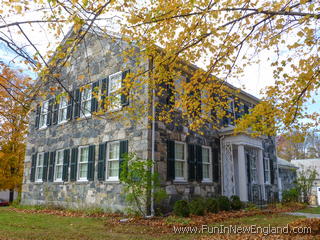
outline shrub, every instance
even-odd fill
[[[243,204],[240,199],[239,196],[234,195],[230,197],[230,201],[231,209],[234,210],[240,210],[243,206]]]
[[[249,202],[245,204],[245,210],[248,211],[253,211],[258,210],[258,207],[254,204],[250,202]]]
[[[291,202],[298,202],[299,198],[299,191],[295,188],[291,188],[293,189],[283,191],[282,196],[282,202],[286,203]]]
[[[189,203],[185,200],[179,200],[175,202],[173,209],[173,211],[176,216],[183,217],[188,217],[190,213]]]
[[[218,202],[217,199],[213,198],[208,198],[206,201],[206,206],[207,212],[213,213],[217,213],[219,210]]]
[[[231,207],[230,205],[230,201],[228,197],[224,196],[219,196],[217,200],[218,200],[218,204],[220,212],[221,211],[229,211]]]
[[[189,203],[190,213],[194,215],[203,216],[205,212],[206,208],[206,205],[204,199],[200,198],[198,198],[193,200]]]

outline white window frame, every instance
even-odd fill
[[[270,159],[266,157],[265,159],[264,157],[264,174],[268,177],[264,178],[266,179],[265,183],[268,184],[272,183],[271,182],[271,178],[270,165]]]
[[[106,177],[107,181],[119,181],[119,170],[118,172],[118,176],[109,176],[109,162],[114,162],[118,161],[119,165],[120,163],[120,141],[112,141],[107,143],[107,148],[106,165],[107,163],[106,170]],[[110,149],[112,148],[109,146],[113,144],[118,144],[119,148],[119,153],[117,157],[118,158],[113,159],[109,159]],[[120,168],[120,165],[119,166]]]
[[[56,152],[56,156],[54,170],[54,182],[62,182],[63,180],[62,181],[63,175],[63,168],[64,154],[64,150],[59,150]],[[57,178],[57,168],[58,166],[61,167],[61,178]],[[59,164],[57,164],[58,160],[57,162],[60,152],[62,156],[62,162]]]
[[[91,107],[92,91],[92,85],[91,83],[79,88],[81,89],[80,93],[81,103],[80,112],[80,116],[81,118],[86,117],[90,117],[91,115]],[[85,109],[84,108],[84,102],[88,102],[90,107],[89,108],[87,113],[83,113],[87,110]],[[89,91],[89,97],[86,99],[83,98],[84,94],[83,95],[84,91]]]
[[[117,105],[114,103],[113,103],[112,99],[111,99],[110,103],[111,101],[110,111],[116,111],[121,109],[121,94],[117,93],[122,86],[122,71],[120,71],[116,73],[110,75],[108,79],[108,96],[111,98],[115,97],[113,98],[118,98],[119,100],[119,104]],[[113,89],[113,81],[119,81],[119,83],[114,84],[115,85],[117,85],[116,89]],[[119,74],[119,79],[117,79],[117,78]],[[113,79],[114,78],[116,79]]]
[[[209,178],[204,178],[203,176],[202,182],[212,182],[212,154],[211,147],[207,146],[202,146],[202,152],[204,148],[208,150],[209,162],[205,163],[203,160],[204,160],[202,155],[202,164],[203,166],[201,167],[204,167],[204,165],[209,165]]]
[[[37,158],[36,164],[35,179],[36,177],[35,181],[38,182],[42,182],[43,180],[43,176],[44,160],[44,152],[40,152],[42,153],[38,153]],[[39,165],[40,156],[42,156],[42,165]],[[41,177],[39,178],[38,179],[39,169],[42,173],[41,172]]]
[[[173,142],[175,143],[174,149],[175,155],[175,165],[177,161],[178,162],[183,162],[183,177],[177,177],[175,172],[175,179],[173,179],[177,182],[186,182],[188,178],[187,173],[187,152],[186,143],[184,142],[177,141]],[[178,144],[183,145],[184,149],[184,159],[177,159],[176,156],[176,145],[180,145]],[[175,167],[175,171],[176,171],[176,165]]]
[[[88,181],[88,171],[87,172],[87,173],[86,177],[84,177],[80,178],[80,165],[83,164],[87,164],[87,169],[88,169],[88,163],[89,151],[89,145],[85,146],[80,146],[79,149],[77,165],[77,181]],[[88,157],[84,160],[86,161],[80,162],[81,158],[81,153],[82,149],[84,149],[87,148],[88,150],[87,149],[88,153]]]
[[[61,123],[67,122],[67,118],[68,104],[68,100],[66,96],[61,96],[59,104],[58,113],[58,124],[63,124]],[[63,119],[61,119],[61,116],[64,111],[65,111],[65,118]],[[62,104],[65,103],[65,105]]]
[[[41,108],[40,108],[39,125],[39,129],[43,129],[47,127],[47,122],[49,106],[49,100],[47,100],[43,102]],[[46,104],[46,109],[45,107]]]

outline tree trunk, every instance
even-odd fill
[[[14,189],[10,189],[9,196],[9,201],[10,203],[13,202],[14,198]]]

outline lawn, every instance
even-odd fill
[[[132,223],[121,223],[116,221],[111,217],[104,218],[82,217],[69,217],[52,215],[40,213],[16,212],[9,208],[0,208],[0,239],[20,240],[23,239],[49,240],[62,239],[66,240],[71,239],[91,240],[106,239],[110,240],[115,239],[119,240],[126,239],[168,239],[172,240],[177,239],[193,239],[196,237],[201,237],[201,235],[195,235],[191,234],[187,235],[175,234],[169,231],[162,231],[161,226],[147,226],[142,224]],[[255,224],[263,226],[270,224],[273,226],[283,226],[301,217],[273,214],[271,215],[261,215],[231,219],[227,221],[221,222],[218,224],[235,224],[248,225]],[[207,223],[213,226],[214,223]]]
[[[318,207],[313,207],[307,208],[300,210],[298,210],[298,212],[309,213],[316,214],[320,214],[320,206]]]

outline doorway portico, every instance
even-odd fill
[[[258,138],[253,138],[244,134],[235,135],[225,134],[221,138],[221,144],[222,162],[221,166],[222,186],[222,194],[229,197],[233,195],[239,196],[241,201],[247,202],[248,201],[253,201],[253,199],[265,199],[265,186],[263,151],[262,139]]]

